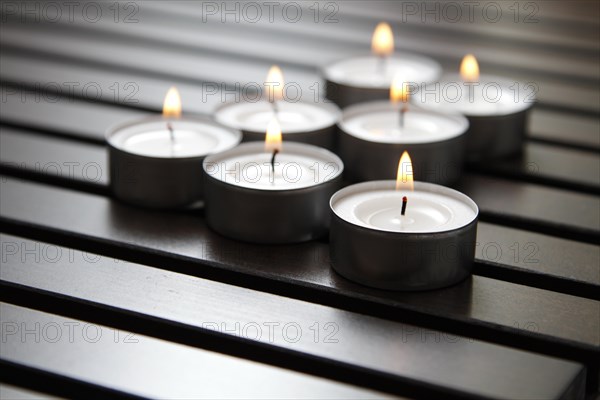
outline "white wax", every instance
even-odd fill
[[[143,156],[162,158],[183,158],[203,156],[228,149],[240,142],[240,134],[236,132],[208,121],[185,118],[179,119],[166,119],[155,117],[145,119],[116,127],[107,139],[113,146],[130,153]],[[171,134],[167,128],[167,123],[170,123],[173,129],[173,140]]]
[[[337,122],[340,112],[335,105],[324,103],[319,104],[315,103],[277,101],[277,117],[284,135],[319,130],[333,125]],[[228,103],[218,108],[215,112],[215,120],[223,125],[247,131],[262,133],[266,132],[267,125],[275,115],[272,105],[268,102],[263,100],[255,102],[246,102]]]
[[[404,124],[402,128],[399,123],[399,108],[386,101],[378,101],[359,104],[346,108],[339,125],[342,130],[348,134],[364,140],[383,143],[404,143],[408,144],[421,143],[432,143],[447,140],[463,134],[468,129],[468,121],[460,115],[449,115],[411,107],[404,115]]]
[[[371,56],[352,58],[339,61],[325,68],[324,71],[325,78],[330,81],[355,87],[370,88],[389,89],[393,79],[397,75],[402,76],[405,82],[415,83],[418,85],[425,84],[437,80],[441,72],[441,66],[432,59],[412,54],[398,54],[387,58],[383,62],[379,57]]]
[[[523,82],[511,81],[506,78],[482,75],[477,83],[465,83],[459,75],[445,75],[440,81],[422,88],[411,98],[412,103],[433,111],[459,113],[469,116],[497,116],[513,114],[524,110],[532,106],[535,101],[535,97],[532,87],[528,87]]]
[[[414,191],[395,190],[395,181],[371,181],[350,186],[338,191],[332,198],[330,204],[335,214],[349,223],[371,229],[389,232],[422,233],[442,232],[457,229],[469,224],[477,217],[478,211],[477,205],[469,198],[460,192],[435,184],[420,182],[415,182]],[[402,200],[405,195],[408,200],[405,215],[401,216]]]
[[[272,191],[291,190],[310,187],[326,182],[339,176],[343,170],[343,163],[336,155],[319,147],[300,143],[284,142],[280,153],[276,154],[274,174],[270,164],[272,153],[265,152],[263,142],[252,142],[243,144],[233,149],[207,158],[204,163],[205,170],[210,176],[232,185],[251,189]]]

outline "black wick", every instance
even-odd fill
[[[275,158],[279,151],[278,149],[274,149],[272,154],[271,161],[272,172],[274,175],[275,169]]]
[[[408,109],[408,108],[404,103],[400,110],[399,118],[399,122],[400,128],[404,128],[404,125],[405,115]]]
[[[174,131],[172,126],[170,122],[167,122],[167,128],[169,132],[170,136],[171,142],[174,142],[175,138],[174,135]]]
[[[406,211],[407,203],[408,200],[406,196],[405,195],[402,199],[402,204],[401,215],[404,216]]]
[[[378,72],[383,75],[385,74],[386,67],[387,61],[387,56],[383,55],[379,56],[378,68]]]
[[[274,99],[270,101],[273,111],[275,115],[276,118],[278,114],[278,110],[277,101]]]

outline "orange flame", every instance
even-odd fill
[[[282,71],[279,66],[273,65],[269,70],[265,83],[265,87],[267,92],[269,102],[276,101],[283,99],[284,81],[283,75]]]
[[[390,99],[393,104],[400,102],[407,103],[409,98],[409,87],[408,83],[402,81],[399,75],[395,75],[390,88]]]
[[[272,118],[267,127],[265,141],[265,151],[272,152],[276,150],[281,153],[282,147],[282,134],[279,122],[276,118]]]
[[[479,66],[477,61],[475,57],[471,54],[466,54],[463,59],[460,66],[460,72],[462,79],[466,82],[477,82],[479,79]]]
[[[182,104],[180,95],[176,87],[172,86],[168,91],[165,97],[163,105],[163,117],[180,118],[182,111]]]
[[[372,42],[371,47],[374,54],[378,56],[383,57],[391,55],[394,51],[394,42],[393,33],[390,25],[384,22],[380,22],[377,26],[374,31],[372,38]]]
[[[408,153],[404,151],[399,161],[397,176],[396,185],[396,190],[405,190],[414,191],[414,184],[412,162]]]

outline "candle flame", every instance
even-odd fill
[[[284,80],[282,71],[279,66],[273,65],[269,70],[265,83],[265,87],[267,92],[269,102],[277,101],[283,99]]]
[[[399,74],[396,74],[393,79],[390,89],[390,99],[393,104],[400,102],[407,103],[409,98],[409,86],[407,82],[403,82]]]
[[[282,134],[279,122],[276,118],[272,118],[267,127],[265,141],[265,151],[272,152],[276,150],[281,153],[282,147]]]
[[[384,22],[380,22],[377,26],[374,31],[372,38],[372,42],[371,47],[374,54],[381,57],[385,57],[391,55],[394,51],[394,42],[393,33],[390,25]]]
[[[414,191],[414,184],[412,162],[408,153],[404,151],[399,161],[397,176],[396,185],[396,190],[405,190]]]
[[[466,54],[462,60],[460,67],[460,72],[462,79],[466,82],[477,82],[479,79],[479,66],[477,61],[475,57],[471,54]]]
[[[180,95],[176,87],[172,86],[168,91],[165,97],[163,105],[163,117],[180,118],[182,111],[182,104]]]

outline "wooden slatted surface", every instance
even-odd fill
[[[419,15],[403,15],[407,3],[341,1],[322,11],[316,24],[310,2],[299,2],[304,17],[292,24],[276,12],[274,20],[221,22],[221,15],[203,15],[201,2],[161,2],[119,3],[122,13],[128,3],[139,22],[128,24],[114,21],[110,2],[98,5],[106,16],[93,24],[76,12],[73,20],[37,21],[29,14],[4,8],[0,28],[0,218],[2,222],[1,311],[3,340],[0,352],[2,395],[12,396],[205,398],[256,397],[369,398],[390,395],[414,398],[591,398],[597,393],[600,367],[600,181],[599,10],[596,2],[537,2],[536,23],[518,24],[532,11],[522,2],[515,17],[503,4],[504,17],[492,24],[478,16],[474,23],[422,22]],[[273,61],[283,66],[286,78],[304,88],[323,86],[318,70],[332,60],[367,52],[372,28],[382,18],[395,24],[397,48],[433,56],[452,72],[465,51],[478,54],[483,71],[537,83],[539,103],[533,111],[522,157],[470,168],[458,186],[478,203],[481,212],[474,277],[453,287],[424,293],[397,293],[369,289],[347,281],[330,270],[327,239],[297,245],[257,246],[225,239],[207,228],[202,212],[155,212],[128,207],[110,198],[103,133],[110,125],[159,111],[167,88],[175,83],[182,92],[184,112],[208,115],[223,99],[232,100],[238,85],[261,81]],[[88,340],[29,340],[9,331],[16,326],[52,327],[70,322],[112,333],[93,346]],[[285,323],[301,326],[303,333],[296,342],[282,335]],[[135,343],[114,342],[113,331],[140,339]],[[272,341],[264,324],[277,323]],[[337,23],[321,22],[332,9]],[[260,339],[254,333],[255,323],[263,328]]]

